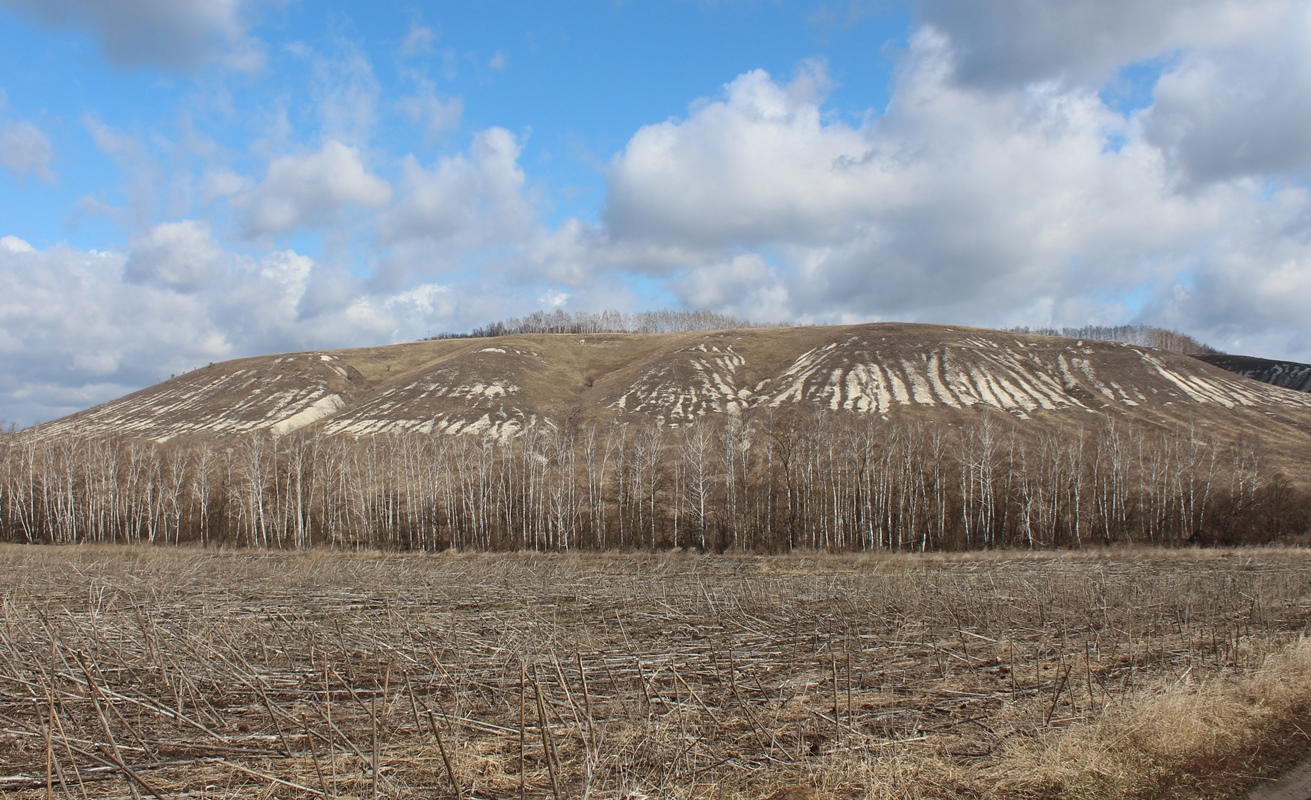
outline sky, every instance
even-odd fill
[[[538,310],[707,309],[761,322],[828,324],[890,320],[1005,327],[1152,324],[1185,332],[1227,352],[1311,361],[1311,5],[1301,0],[815,0],[471,0],[399,3],[353,0],[0,0],[0,374],[0,419],[20,427],[62,416],[213,362],[249,355],[408,342]]]

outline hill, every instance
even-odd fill
[[[526,549],[915,550],[1295,541],[1311,532],[1311,395],[1254,381],[1189,356],[1131,344],[944,326],[873,324],[831,327],[739,329],[657,333],[525,333],[243,359],[207,367],[64,419],[0,439],[0,537],[11,541],[188,543],[269,547],[335,546],[399,549]]]
[[[1311,365],[1288,361],[1273,360],[1247,356],[1220,354],[1201,354],[1194,356],[1205,362],[1258,381],[1297,391],[1311,393]]]
[[[1087,420],[1091,414],[1110,413],[1167,424],[1204,422],[1222,427],[1300,423],[1311,413],[1311,397],[1249,380],[1195,358],[1134,345],[958,327],[903,324],[872,324],[851,326],[753,329],[663,334],[533,334],[427,341],[372,348],[247,358],[209,366],[38,428],[42,437],[70,433],[130,435],[157,440],[266,431],[281,435],[308,426],[357,435],[404,432],[487,433],[509,437],[531,425],[644,417],[674,428],[707,415],[803,409],[842,410],[871,415],[938,414],[991,408],[1022,420],[1031,418]]]

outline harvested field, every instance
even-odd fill
[[[1311,553],[1302,550],[1130,551],[1050,555],[712,557],[692,555],[374,555],[7,546],[1,548],[0,795],[19,797],[313,797],[764,798],[786,786],[806,786],[833,798],[1241,797],[1248,786],[1311,750],[1311,647],[1302,641],[1311,609]]]

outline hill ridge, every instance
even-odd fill
[[[1311,393],[1311,364],[1238,355],[1220,354],[1200,354],[1194,357],[1207,363],[1261,382],[1296,391]]]
[[[434,340],[369,348],[250,357],[212,365],[37,428],[43,437],[72,432],[131,435],[160,441],[189,436],[228,436],[264,431],[279,435],[319,424],[328,432],[367,435],[395,432],[484,433],[500,437],[514,436],[529,425],[639,417],[677,428],[707,414],[763,413],[794,407],[884,415],[906,412],[960,412],[990,407],[1023,420],[1036,415],[1106,411],[1170,416],[1195,411],[1271,408],[1299,412],[1311,410],[1311,396],[1245,378],[1194,358],[1121,342],[1071,339],[964,327],[897,322],[825,327],[737,329],[650,334],[516,334],[483,339]]]

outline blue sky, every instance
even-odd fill
[[[1058,4],[956,0],[623,0],[382,4],[320,0],[0,0],[0,359],[0,417],[22,424],[57,417],[212,361],[266,352],[371,345],[419,338],[541,308],[706,308],[760,320],[829,323],[895,319],[997,326],[1148,323],[1181,329],[1226,350],[1311,361],[1305,306],[1311,297],[1311,8],[1291,0],[1073,0]]]
[[[112,243],[116,232],[110,221],[87,212],[85,198],[120,207],[134,202],[116,158],[97,145],[93,124],[170,153],[160,167],[199,170],[219,160],[239,171],[258,172],[272,137],[284,148],[307,147],[343,132],[324,120],[325,94],[337,92],[341,110],[370,131],[364,141],[377,155],[373,169],[394,178],[397,159],[409,153],[423,160],[467,147],[472,133],[491,127],[506,128],[522,140],[521,162],[541,196],[545,222],[558,224],[570,216],[595,220],[605,197],[604,165],[642,125],[681,115],[699,98],[715,96],[730,79],[755,68],[786,77],[807,59],[825,58],[833,84],[830,113],[859,120],[887,103],[897,50],[905,48],[909,8],[890,5],[878,13],[770,3],[598,2],[562,3],[474,2],[435,5],[301,2],[242,7],[258,38],[258,67],[234,70],[215,63],[184,64],[172,69],[142,51],[116,64],[88,25],[41,23],[42,15],[10,10],[0,20],[0,45],[11,55],[4,79],[8,105],[47,123],[60,181],[42,186],[4,186],[4,218],[33,245],[73,244],[90,249]],[[226,153],[185,153],[189,136]],[[177,198],[160,194],[152,213],[167,216]],[[443,108],[437,120],[422,118],[424,102]]]

